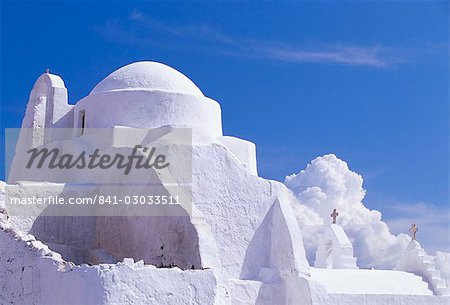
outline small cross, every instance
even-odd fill
[[[412,240],[416,240],[416,233],[418,232],[418,228],[416,224],[412,224],[411,228],[409,230],[410,235],[411,233],[412,239]]]
[[[50,72],[50,71],[48,67],[45,71],[45,73],[49,74]]]
[[[333,219],[333,224],[336,224],[336,219],[339,214],[336,210],[337,209],[333,209],[333,213],[330,215]]]

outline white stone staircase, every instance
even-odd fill
[[[450,289],[447,285],[446,280],[442,278],[440,271],[436,267],[433,256],[428,255],[426,252],[416,240],[412,240],[404,251],[402,256],[395,269],[402,271],[410,272],[420,276],[428,283],[431,290],[437,295],[450,295]]]

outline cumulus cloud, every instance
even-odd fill
[[[362,177],[349,169],[347,163],[339,159],[332,154],[314,159],[306,168],[298,173],[286,177],[285,185],[291,189],[298,201],[298,205],[294,203],[294,211],[304,234],[305,246],[310,264],[314,261],[318,240],[322,232],[324,223],[331,223],[330,213],[335,208],[339,211],[338,223],[343,227],[353,244],[355,255],[358,259],[358,266],[365,268],[377,268],[390,269],[394,267],[402,252],[410,240],[408,236],[404,234],[395,235],[391,233],[389,227],[382,219],[379,211],[371,210],[364,206],[362,201],[365,195]]]

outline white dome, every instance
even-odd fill
[[[204,96],[200,89],[187,77],[180,72],[171,67],[157,62],[144,61],[133,63],[120,68],[109,75],[104,79],[91,91],[90,95],[104,92],[134,90],[156,90],[175,93],[179,93],[200,96]]]

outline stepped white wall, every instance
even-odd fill
[[[427,281],[430,286],[430,288],[435,294],[440,295],[450,295],[445,279],[441,278],[441,273],[436,268],[433,257],[428,255],[418,242],[416,240],[412,240],[404,251],[402,256],[397,265],[395,269],[409,272],[413,273],[422,277]]]
[[[47,246],[36,240],[30,235],[17,235],[4,221],[1,225],[0,238],[0,292],[0,304],[43,304],[47,305],[76,304],[126,304],[131,301],[136,304],[214,304],[216,293],[216,279],[212,270],[194,270],[183,271],[177,268],[161,269],[128,259],[121,263],[90,266],[84,264],[80,266],[71,264],[64,261],[59,254],[49,250]]]

